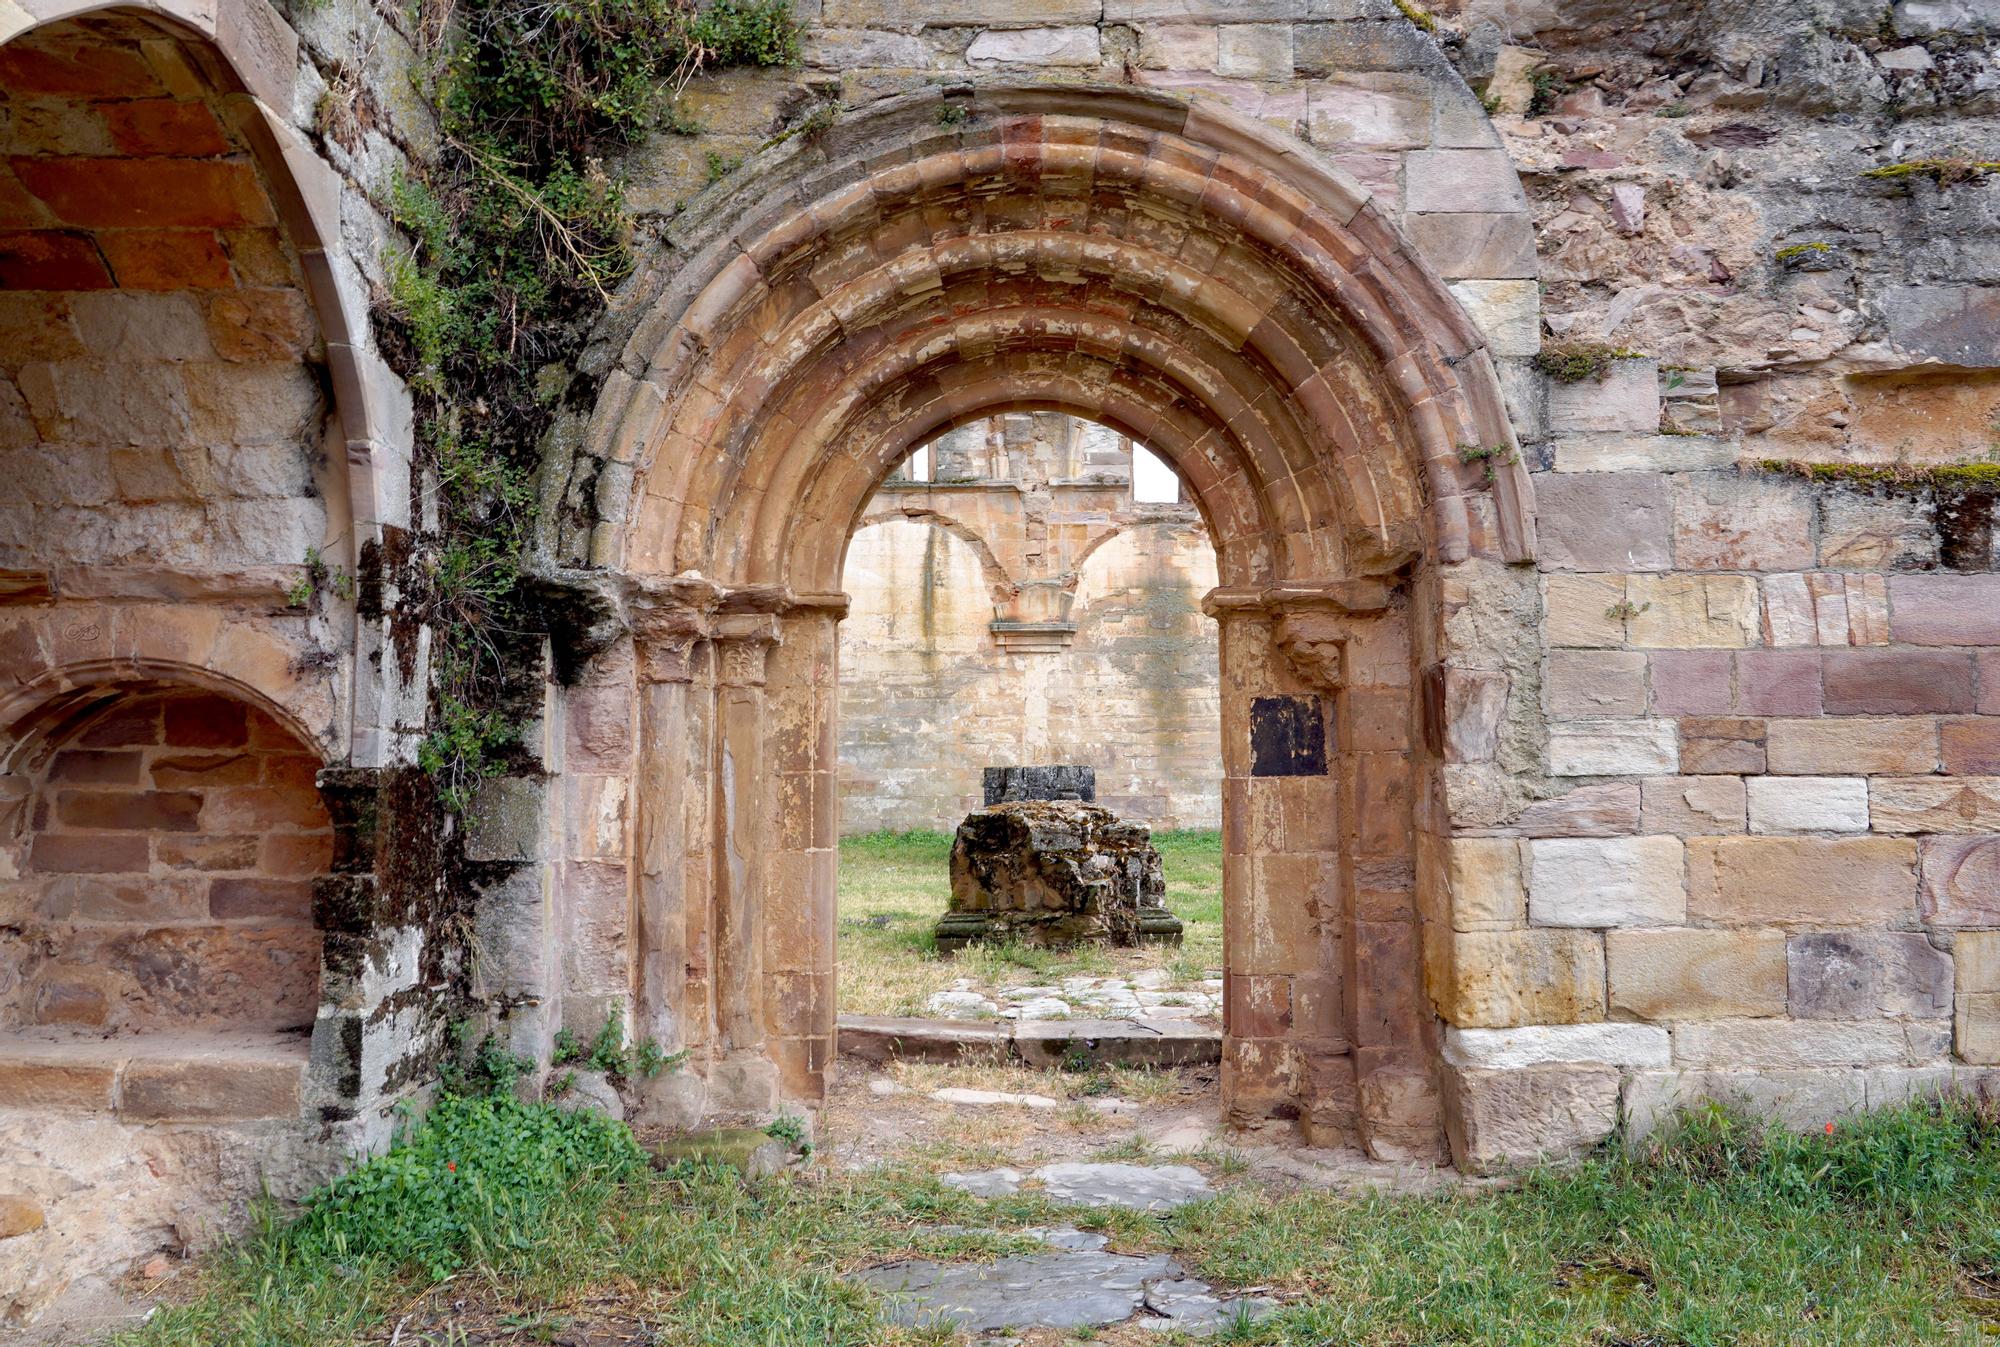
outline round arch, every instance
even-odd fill
[[[644,1029],[687,1045],[725,1109],[820,1093],[835,1048],[832,918],[838,834],[833,722],[841,559],[871,496],[899,459],[934,436],[999,411],[1057,411],[1103,424],[1158,453],[1178,470],[1215,546],[1221,584],[1206,604],[1221,626],[1227,992],[1222,1095],[1232,1117],[1302,1119],[1313,1136],[1362,1138],[1386,1155],[1439,1152],[1441,1104],[1410,915],[1392,925],[1356,892],[1357,874],[1415,873],[1413,808],[1420,784],[1411,724],[1363,741],[1342,738],[1353,683],[1382,706],[1411,685],[1413,606],[1442,567],[1474,559],[1517,563],[1534,555],[1533,504],[1525,467],[1511,451],[1467,463],[1466,446],[1515,448],[1490,352],[1456,300],[1363,191],[1305,147],[1255,122],[1134,89],[979,87],[899,96],[746,164],[677,234],[692,255],[644,306],[594,418],[588,443],[634,473],[629,508],[598,520],[592,557],[634,575],[659,608],[641,619],[641,781],[663,781],[661,803],[641,805],[637,1004]]]
[[[143,18],[182,42],[192,54],[250,153],[277,217],[301,260],[304,283],[325,345],[333,410],[339,421],[346,452],[329,465],[349,518],[346,564],[355,564],[361,543],[384,526],[407,519],[407,471],[395,466],[400,457],[391,439],[393,416],[383,379],[371,375],[368,314],[345,297],[337,281],[331,255],[339,248],[341,179],[275,109],[290,106],[298,74],[300,40],[285,19],[264,0],[144,0],[140,3],[105,3],[101,0],[48,0],[26,10],[9,5],[0,17],[0,45],[69,21],[100,15],[126,14]]]

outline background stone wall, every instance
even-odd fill
[[[1193,506],[1133,500],[1130,442],[1073,418],[1044,413],[976,423],[931,446],[930,483],[893,478],[872,499],[847,553],[843,584],[853,603],[841,627],[841,825],[847,833],[922,828],[948,831],[980,802],[982,767],[1061,760],[1096,768],[1099,802],[1122,815],[1161,827],[1217,827],[1221,816],[1217,633],[1199,603],[1216,582],[1214,552]]]

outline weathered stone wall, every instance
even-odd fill
[[[313,784],[320,760],[270,717],[211,693],[132,697],[87,720],[47,755],[0,842],[14,852],[17,878],[0,884],[0,1027],[67,1025],[114,1030],[190,1027],[254,1030],[308,1028],[318,1011],[321,937],[312,920],[311,880],[331,866],[332,834],[327,812]]]
[[[426,1084],[443,1035],[454,954],[434,942],[438,835],[415,796],[395,796],[424,729],[425,637],[386,629],[412,506],[410,403],[374,348],[367,315],[394,241],[378,201],[436,132],[409,78],[418,65],[393,16],[351,3],[309,6],[305,39],[262,0],[104,11],[40,0],[0,15],[0,463],[9,490],[0,507],[0,922],[10,933],[0,964],[0,1188],[39,1203],[45,1224],[0,1246],[0,1318],[41,1312],[74,1276],[234,1228],[262,1182],[282,1196],[300,1192],[348,1155],[386,1143],[396,1105]],[[393,796],[404,844],[384,856],[379,811]]]
[[[1193,506],[1133,500],[1129,442],[1056,413],[978,422],[934,444],[929,483],[892,478],[871,500],[847,553],[842,583],[852,602],[841,628],[841,812],[843,832],[920,828],[948,831],[980,803],[983,766],[1070,758],[1096,768],[1101,802],[1119,814],[1161,827],[1216,827],[1221,813],[1216,634],[1199,601],[1216,583],[1213,549]]]

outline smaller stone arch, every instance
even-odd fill
[[[1019,592],[1019,585],[995,555],[991,546],[975,529],[943,511],[909,506],[873,508],[863,515],[849,535],[848,546],[861,530],[881,524],[902,521],[925,524],[952,535],[969,546],[977,558],[991,598],[996,605],[1002,604]],[[843,554],[842,567],[844,574],[846,558]]]

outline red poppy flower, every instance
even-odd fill
[[[455,1173],[456,1167],[455,1161],[447,1161],[447,1170]],[[1829,1130],[1831,1130],[1831,1126],[1829,1123]]]

